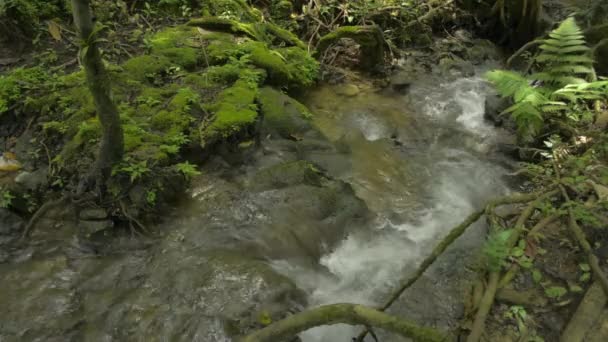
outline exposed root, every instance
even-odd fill
[[[485,322],[489,312],[493,304],[500,279],[500,271],[492,271],[489,275],[488,285],[478,309],[471,331],[466,341],[469,342],[478,342],[484,332]],[[514,247],[525,229],[525,223],[532,215],[537,205],[545,199],[554,195],[558,194],[558,190],[551,190],[538,197],[533,201],[523,210],[516,223],[512,233],[507,241],[506,246],[510,249]]]
[[[25,240],[32,232],[36,225],[45,214],[50,210],[54,208],[58,207],[68,201],[72,197],[66,194],[59,198],[59,199],[48,201],[41,206],[34,214],[30,219],[23,232],[21,237],[21,241]]]
[[[569,218],[568,221],[568,227],[587,256],[588,261],[592,272],[597,281],[599,282],[605,294],[608,296],[608,279],[602,270],[599,261],[586,237],[584,232],[577,223],[571,206],[568,206],[567,209]],[[561,183],[561,177],[558,165],[557,165],[555,152],[554,152],[553,166],[556,178],[563,197],[566,202],[570,204],[571,200],[565,188]]]
[[[447,340],[447,335],[434,329],[420,326],[413,322],[384,313],[373,308],[354,304],[334,304],[319,307],[296,314],[274,323],[264,328],[242,338],[239,342],[271,342],[280,341],[296,335],[301,332],[317,326],[339,324],[346,324],[372,326],[392,332],[419,342],[438,342]]]

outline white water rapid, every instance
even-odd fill
[[[404,269],[411,272],[430,251],[435,243],[487,199],[508,191],[501,178],[507,171],[487,156],[498,132],[483,120],[485,98],[488,90],[481,78],[460,78],[453,82],[442,84],[427,83],[413,86],[409,95],[398,98],[393,105],[404,116],[394,122],[371,109],[361,111],[346,109],[339,119],[352,122],[351,126],[360,129],[363,137],[371,144],[380,139],[389,139],[391,131],[387,128],[416,120],[432,128],[419,132],[412,132],[413,137],[405,137],[406,141],[419,141],[413,148],[405,142],[399,163],[402,168],[416,170],[417,181],[424,182],[424,193],[406,187],[395,189],[400,183],[389,175],[399,174],[403,177],[412,177],[399,172],[390,173],[380,165],[376,166],[387,188],[402,191],[402,198],[395,198],[393,202],[406,201],[412,196],[424,204],[406,215],[407,219],[398,219],[399,215],[379,214],[377,224],[366,231],[353,232],[336,248],[319,261],[326,271],[295,265],[287,261],[274,262],[274,267],[294,280],[298,286],[308,292],[310,306],[344,302],[380,305],[404,275]],[[304,342],[348,342],[361,331],[360,327],[338,325],[312,329],[300,335]],[[357,192],[361,189],[370,186],[369,182],[357,178],[356,173],[349,180]],[[360,195],[369,204],[380,200],[370,195]],[[386,143],[387,149],[395,147]]]

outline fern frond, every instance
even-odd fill
[[[575,52],[586,52],[590,51],[590,48],[586,46],[579,45],[567,46],[556,46],[548,44],[543,44],[539,47],[545,52],[549,51],[550,52],[554,52],[560,54],[565,54]]]
[[[545,62],[556,63],[554,62],[569,63],[580,63],[586,65],[592,64],[594,61],[592,58],[586,55],[570,55],[548,54],[543,54],[536,57],[536,61],[541,63]]]
[[[541,52],[535,60],[543,65],[543,72],[533,75],[534,79],[545,81],[553,90],[558,89],[570,83],[582,83],[587,81],[580,77],[580,75],[589,75],[594,73],[592,66],[593,61],[589,55],[590,49],[585,43],[582,31],[573,18],[571,17],[564,21],[554,30],[550,33],[549,38],[545,39],[540,47]]]
[[[520,74],[516,72],[501,70],[494,70],[487,73],[486,77],[496,88],[499,93],[504,97],[513,97],[516,102],[528,95],[531,92],[535,89],[530,85],[530,81]]]

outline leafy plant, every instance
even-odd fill
[[[583,34],[573,18],[568,18],[556,29],[552,31],[547,39],[542,40],[539,55],[534,59],[540,70],[527,77],[515,71],[497,70],[491,71],[485,75],[503,97],[510,97],[514,103],[502,113],[510,114],[517,125],[520,137],[525,141],[530,141],[539,134],[548,120],[555,119],[561,119],[573,123],[588,121],[593,118],[591,100],[608,99],[608,86],[607,81],[593,81],[595,73],[592,67],[593,60],[589,55],[590,49],[586,46]]]
[[[552,286],[545,289],[545,294],[547,297],[557,299],[562,297],[568,293],[568,291],[566,288],[559,286]]]
[[[483,250],[483,253],[485,257],[485,263],[488,270],[493,272],[500,271],[505,264],[506,259],[510,256],[510,251],[507,245],[507,242],[512,233],[512,230],[499,230],[491,233],[487,240]]]
[[[190,164],[187,160],[186,162],[177,164],[175,165],[175,169],[182,174],[187,178],[193,177],[194,176],[199,175],[202,173],[197,169],[196,165]]]
[[[14,195],[8,190],[6,190],[0,187],[0,208],[7,208],[11,206],[13,198],[14,199],[15,199]]]
[[[136,162],[132,162],[128,160],[124,163],[120,164],[113,169],[112,175],[115,175],[121,172],[129,175],[130,180],[132,183],[150,171],[147,165],[147,161]]]

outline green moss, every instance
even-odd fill
[[[309,110],[302,104],[283,93],[270,87],[264,87],[259,90],[258,99],[264,120],[264,128],[272,132],[275,132],[284,137],[289,137],[293,134],[298,134],[310,129],[310,124],[308,121],[312,116]]]
[[[190,69],[196,66],[201,59],[201,52],[200,48],[195,47],[198,42],[199,34],[196,28],[187,26],[179,26],[168,28],[161,31],[152,36],[149,41],[152,55],[160,55],[168,58],[174,64]]]
[[[267,71],[268,73],[269,79],[273,84],[280,85],[286,85],[290,79],[289,71],[284,57],[278,52],[274,50],[270,50],[267,45],[261,42],[252,42],[243,43],[241,49],[247,53],[252,64]]]
[[[256,122],[258,114],[255,100],[258,88],[245,81],[239,80],[231,87],[225,90],[219,95],[218,100],[210,109],[214,112],[214,116],[209,123],[204,123],[201,127],[201,145],[205,147],[221,139],[224,139],[236,134],[252,126]]]
[[[294,33],[279,26],[271,23],[266,23],[266,31],[274,36],[275,40],[279,40],[279,43],[284,43],[290,46],[295,46],[301,49],[307,49],[307,47]]]
[[[298,88],[304,88],[313,85],[318,76],[319,70],[319,64],[306,50],[295,47],[278,49],[276,50],[284,57],[287,62],[287,66],[290,77],[290,86]]]
[[[8,75],[0,75],[0,115],[9,110],[9,108],[19,100],[26,91],[38,88],[44,81],[48,80],[48,76],[41,67],[34,67],[32,68],[19,68],[12,70]]]
[[[184,88],[179,90],[177,94],[172,98],[167,107],[167,110],[162,110],[153,116],[151,120],[152,126],[154,129],[173,134],[184,131],[194,119],[191,115],[192,106],[197,106],[201,96],[190,88]]]
[[[239,46],[235,41],[215,40],[210,43],[207,48],[207,52],[210,65],[216,65],[223,64],[227,62],[232,58],[237,58],[244,53],[239,49]]]
[[[123,64],[124,73],[121,77],[122,79],[131,80],[142,82],[152,79],[158,74],[171,66],[170,60],[166,57],[162,56],[144,55],[132,58]]]

